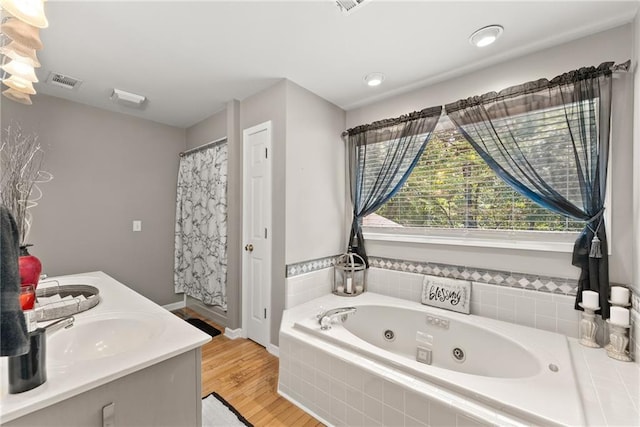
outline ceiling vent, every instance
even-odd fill
[[[338,6],[343,13],[348,14],[352,12],[365,2],[365,0],[336,0],[336,2]]]
[[[51,72],[47,78],[46,83],[55,86],[60,87],[71,90],[77,90],[82,83],[82,81],[78,79],[62,74],[54,72]]]

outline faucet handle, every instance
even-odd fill
[[[324,315],[326,311],[322,305],[321,304],[318,308],[318,313],[317,311],[316,317],[317,319],[321,319]]]

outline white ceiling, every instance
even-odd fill
[[[372,0],[350,15],[343,15],[333,0],[263,1],[172,1],[102,2],[49,0],[44,6],[51,26],[40,33],[45,48],[38,53],[43,67],[37,71],[42,82],[52,70],[84,81],[78,92],[39,83],[35,86],[38,92],[179,127],[188,127],[223,109],[228,100],[242,100],[285,77],[346,110],[481,67],[632,21],[638,9],[638,1],[455,2]],[[470,46],[467,38],[474,30],[490,24],[502,24],[505,29],[503,36],[494,45],[481,49]],[[146,110],[138,111],[113,104],[109,98],[113,87],[147,96],[149,100]],[[372,71],[383,71],[387,77],[382,87],[370,88],[363,83],[363,76]]]

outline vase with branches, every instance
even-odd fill
[[[35,133],[26,132],[17,124],[11,124],[2,130],[2,136],[0,140],[0,203],[6,206],[13,216],[17,224],[21,252],[20,271],[22,282],[37,284],[41,267],[38,259],[30,256],[27,250],[27,239],[32,222],[31,208],[36,207],[43,194],[38,185],[50,181],[53,175],[42,170],[44,159],[44,152]]]

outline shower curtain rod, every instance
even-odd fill
[[[185,155],[194,153],[213,146],[218,145],[227,141],[227,137],[223,137],[221,138],[213,141],[185,151],[179,153],[180,158],[185,156]]]

